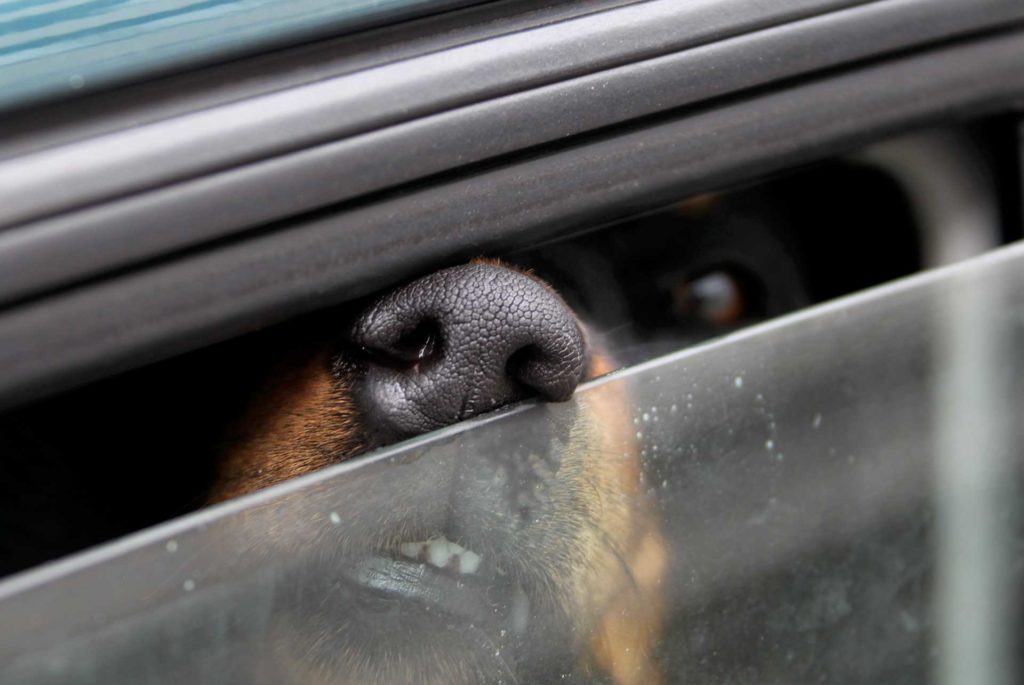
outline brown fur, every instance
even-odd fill
[[[366,448],[360,435],[358,412],[348,392],[346,380],[331,373],[331,349],[324,343],[318,349],[293,351],[272,375],[267,387],[260,393],[228,439],[230,446],[220,461],[217,479],[208,499],[212,503],[234,498],[319,469],[362,452]]]
[[[645,504],[639,454],[627,397],[619,385],[607,384],[578,397],[579,417],[571,432],[560,467],[549,486],[557,503],[543,521],[531,526],[530,539],[549,541],[559,549],[537,549],[529,565],[545,580],[557,584],[539,601],[554,604],[574,621],[573,633],[581,636],[582,668],[607,674],[617,685],[657,684],[662,681],[651,657],[661,628],[660,583],[667,564],[665,548],[654,515]],[[218,501],[244,494],[355,456],[367,448],[360,429],[362,418],[349,392],[352,382],[332,362],[331,343],[325,342],[293,352],[272,376],[264,392],[251,407],[225,453],[211,501]],[[475,681],[454,664],[442,667],[434,663],[408,666],[421,682],[469,683]],[[383,676],[394,665],[382,664],[380,673],[371,673],[375,666],[358,659],[344,664],[345,682],[385,682],[402,679],[394,674]],[[302,668],[300,655],[286,651],[286,658],[314,682],[334,682],[329,669],[314,663]],[[612,371],[615,365],[604,355],[591,352],[591,379]],[[510,540],[527,551],[531,547],[520,540]]]
[[[630,529],[622,531],[627,542],[626,561],[631,577],[623,588],[623,581],[605,580],[602,595],[609,598],[608,604],[601,608],[601,615],[590,636],[590,651],[595,665],[610,676],[616,685],[659,685],[664,681],[654,663],[653,655],[661,630],[663,605],[660,588],[668,564],[665,543],[654,515],[648,508],[640,506],[630,509]],[[599,390],[594,409],[598,424],[626,445],[628,458],[618,461],[618,473],[602,490],[626,496],[635,503],[643,500],[640,488],[642,480],[641,465],[630,420],[630,404],[622,388],[608,385]],[[590,377],[597,378],[612,372],[616,366],[606,354],[592,354]]]

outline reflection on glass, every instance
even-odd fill
[[[526,406],[421,439],[193,516],[0,586],[0,680],[5,683],[218,682],[273,683],[391,683],[926,682],[946,679],[965,662],[943,654],[948,605],[964,611],[961,635],[991,639],[990,662],[972,666],[985,682],[1012,681],[1019,630],[1020,530],[1020,429],[1014,419],[1023,388],[1018,355],[1024,310],[1024,247],[1018,247],[798,314],[592,383],[567,404]],[[1000,368],[1002,381],[960,398],[962,417],[984,409],[989,420],[969,425],[947,419],[948,334],[964,311],[947,305],[961,292],[987,293],[991,298],[971,314],[1000,344],[963,349],[991,356],[980,368]],[[952,559],[936,514],[950,495],[998,514],[1001,533],[979,547],[990,559]],[[976,465],[998,463],[1000,479],[936,485],[936,456],[952,430],[977,433],[959,446],[1006,445],[1007,454],[960,454]],[[990,584],[985,591],[948,604],[949,573]],[[1006,442],[978,439],[978,435],[1006,435]]]
[[[0,3],[0,108],[39,97],[82,92],[143,75],[288,42],[302,41],[316,34],[362,27],[424,12],[439,11],[459,5],[472,4],[472,0],[187,0],[40,0],[32,1],[8,0]]]

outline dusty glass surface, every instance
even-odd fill
[[[423,438],[164,526],[0,584],[0,680],[4,683],[466,683],[1013,682],[1021,645],[1020,594],[1024,557],[1020,532],[1022,348],[1024,320],[1024,246],[1014,246],[979,259],[825,305],[606,378],[582,388],[568,404],[525,406]]]
[[[273,46],[335,31],[382,23],[415,13],[427,13],[473,3],[470,0],[23,0],[1,0],[0,5],[0,108],[40,97],[83,92],[150,73]]]

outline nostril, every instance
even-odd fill
[[[441,333],[439,323],[426,318],[410,330],[403,332],[393,341],[376,341],[372,344],[364,344],[362,349],[369,358],[381,365],[398,369],[414,369],[426,362],[436,359],[440,353],[441,345]]]
[[[505,369],[507,376],[515,382],[537,393],[545,399],[555,401],[565,401],[571,396],[582,376],[582,366],[583,348],[571,340],[563,345],[557,345],[555,350],[547,350],[536,344],[529,344],[517,350],[509,356]]]
[[[510,355],[507,361],[505,369],[507,376],[521,382],[520,377],[525,367],[536,361],[541,352],[535,345],[531,344],[517,350]]]

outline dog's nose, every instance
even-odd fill
[[[497,264],[475,263],[441,270],[396,290],[377,301],[358,317],[352,329],[352,340],[370,358],[358,392],[371,424],[384,425],[384,437],[392,439],[423,433],[490,410],[534,394],[556,401],[568,399],[583,376],[586,357],[583,338],[574,314],[549,286],[532,277]]]

